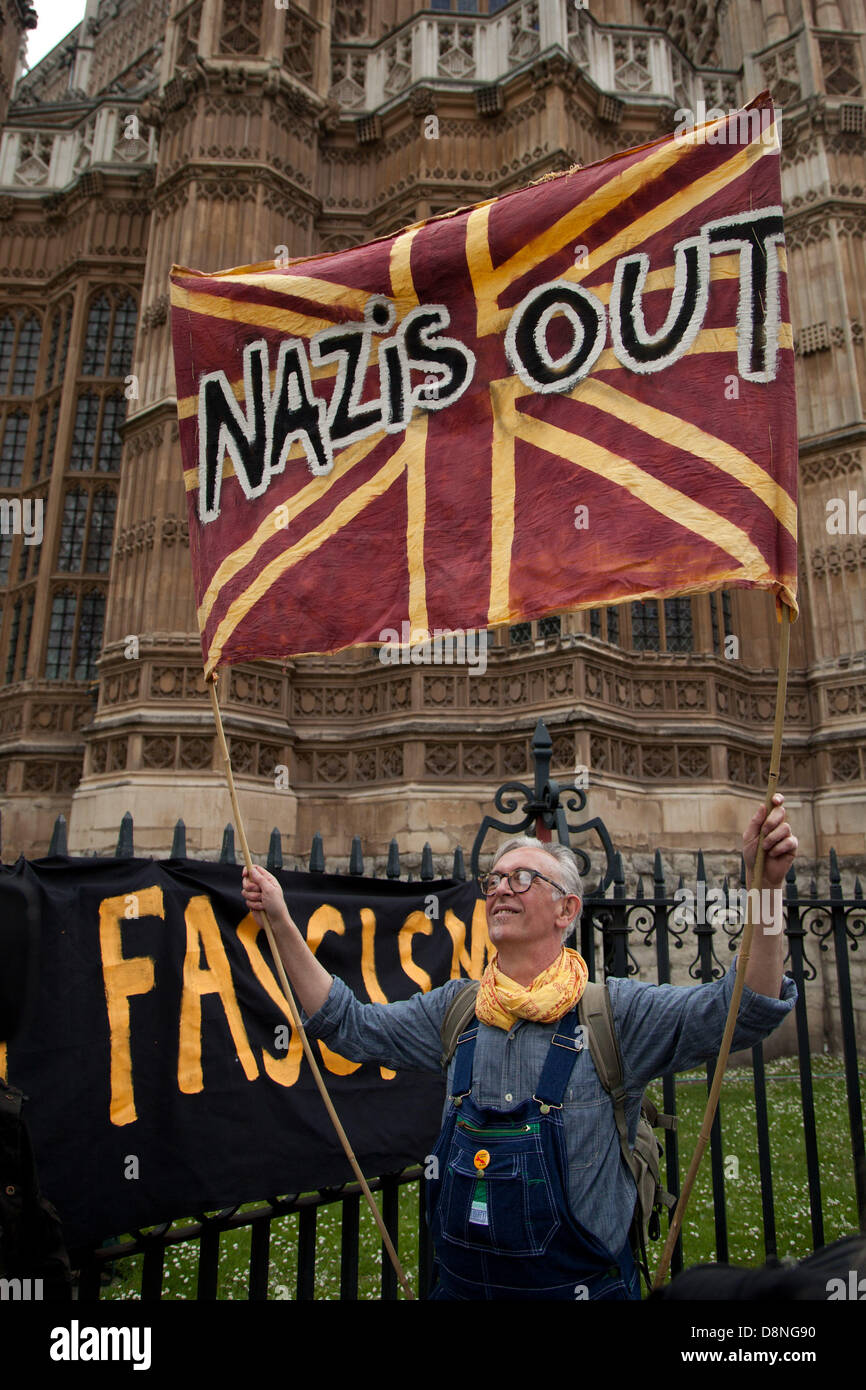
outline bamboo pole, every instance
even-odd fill
[[[653,1285],[653,1291],[661,1287],[668,1269],[700,1163],[709,1141],[740,1005],[753,936],[753,900],[750,893],[747,898],[747,916],[738,958],[733,991],[720,1050],[697,1144],[673,1216]],[[778,785],[789,659],[791,611],[786,604],[781,622],[775,716],[765,809],[768,813]],[[765,856],[762,830],[759,838],[752,878],[753,885],[761,891]]]
[[[263,911],[259,914],[264,924],[268,941],[292,1020],[300,1038],[304,1052],[328,1114],[374,1218],[386,1250],[407,1298],[414,1301],[414,1295],[384,1222],[334,1107],[302,1024],[267,914]],[[217,733],[223,759],[234,818],[238,830],[245,865],[248,871],[252,870],[253,864],[238,803],[231,764],[217,697],[217,671],[205,677],[209,686]]]

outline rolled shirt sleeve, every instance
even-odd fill
[[[396,1069],[410,1069],[437,1072],[441,1070],[442,1044],[440,1034],[442,1023],[451,1001],[466,985],[466,980],[455,979],[434,990],[414,995],[409,999],[383,1005],[361,1003],[342,980],[335,978],[325,1003],[310,1019],[302,1018],[309,1037],[323,1040],[349,1060],[360,1062],[374,1062]]]
[[[736,957],[722,980],[693,987],[645,984],[611,977],[608,982],[621,1049],[625,1086],[642,1090],[651,1079],[670,1071],[686,1071],[717,1055],[722,1039],[735,981]],[[771,1034],[795,1006],[798,991],[792,978],[783,975],[780,997],[775,1000],[744,987],[732,1043],[732,1051],[753,1046]]]

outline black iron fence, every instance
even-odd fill
[[[637,975],[661,984],[672,982],[672,953],[686,952],[689,979],[706,983],[725,974],[742,932],[742,882],[716,890],[716,912],[694,910],[710,896],[701,854],[691,895],[685,893],[682,878],[672,892],[657,851],[651,886],[639,878],[633,895],[627,893],[623,865],[600,821],[568,826],[545,756],[546,731],[540,724],[533,746],[537,766],[534,789],[515,782],[498,789],[496,807],[509,813],[518,807],[513,792],[523,797],[523,822],[511,824],[486,818],[472,851],[471,862],[476,869],[483,833],[490,826],[518,833],[532,825],[549,829],[567,842],[571,833],[595,829],[605,854],[605,867],[596,885],[587,891],[580,928],[580,948],[592,977]],[[83,1301],[100,1298],[105,1269],[126,1256],[142,1255],[141,1298],[147,1300],[163,1297],[166,1254],[175,1245],[198,1242],[197,1300],[217,1298],[221,1238],[242,1228],[251,1230],[247,1298],[265,1300],[272,1280],[270,1247],[273,1222],[298,1213],[296,1281],[284,1296],[312,1300],[316,1286],[317,1218],[324,1206],[340,1205],[340,1299],[358,1298],[360,1201],[357,1183],[337,1189],[269,1198],[249,1211],[237,1207],[172,1221],[95,1249],[71,1251],[78,1274],[78,1298]],[[828,894],[820,895],[813,879],[804,893],[791,870],[785,891],[786,968],[798,987],[795,1021],[803,1131],[813,1248],[823,1246],[825,1224],[806,985],[818,976],[816,961],[832,952],[841,1058],[845,1076],[850,1148],[859,1229],[866,1234],[866,1158],[851,958],[866,936],[866,908],[859,879],[851,896],[844,896],[836,855],[830,852]],[[776,1205],[771,1156],[764,1045],[751,1049],[765,1257],[777,1254]],[[384,1220],[396,1246],[399,1240],[398,1204],[401,1188],[412,1183],[418,1194],[418,1265],[413,1283],[422,1298],[429,1289],[432,1259],[423,1210],[423,1179],[421,1166],[369,1181],[381,1200]],[[728,1259],[726,1185],[720,1129],[724,1090],[710,1145],[717,1259]],[[676,1130],[666,1130],[663,1173],[669,1192],[679,1194],[681,1167],[691,1156],[681,1153]],[[120,858],[134,856],[132,817],[127,814],[121,824],[115,853]],[[397,1279],[387,1258],[381,1260],[381,1298],[398,1298]],[[307,868],[312,875],[327,871],[322,837],[314,836]],[[662,1078],[663,1109],[677,1114],[676,1078],[670,1073]],[[387,879],[404,878],[397,842],[392,841],[384,870]],[[365,879],[361,841],[353,839],[347,873]],[[61,816],[56,823],[48,854],[67,854],[65,823]],[[431,846],[424,846],[417,878],[422,881],[437,878]],[[266,863],[270,869],[283,868],[280,833],[272,832]],[[220,861],[236,862],[233,827],[225,828]],[[186,857],[185,831],[180,820],[175,828],[171,858]],[[462,848],[454,851],[451,873],[459,881],[468,877]],[[671,1267],[675,1274],[690,1257],[679,1241]],[[570,809],[583,809],[585,797],[569,800]]]

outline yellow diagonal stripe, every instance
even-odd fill
[[[334,326],[331,318],[316,318],[279,306],[271,306],[189,290],[177,285],[171,285],[171,301],[173,306],[208,317],[248,324],[283,332],[285,336],[310,337],[324,328]]]
[[[378,444],[384,436],[384,431],[375,436],[359,441],[345,449],[330,474],[315,477],[295,495],[274,507],[252,535],[241,545],[226,555],[212,577],[199,605],[198,618],[200,629],[204,628],[221,588],[248,564],[252,562],[262,546],[273,538],[277,530],[285,528],[307,509],[315,504],[356,465],[364,459]],[[301,456],[305,457],[301,443],[297,441]]]
[[[646,404],[598,380],[585,380],[573,394],[582,402],[598,408],[656,438],[693,454],[714,466],[749,490],[768,507],[795,540],[797,535],[797,504],[761,466],[733,446],[684,419]]]
[[[293,546],[282,552],[260,571],[246,590],[234,599],[217,628],[209,647],[205,670],[208,675],[218,664],[225,645],[238,625],[281,577],[351,522],[369,505],[385,493],[405,471],[408,433],[407,437],[378,473],[341,502],[328,517]]]
[[[361,314],[370,295],[369,291],[307,276],[283,273],[277,268],[250,273],[220,272],[219,280],[234,284],[254,286],[263,286],[277,294],[297,296],[326,305],[348,306]]]
[[[753,581],[769,576],[769,568],[765,558],[742,529],[697,501],[655,478],[628,459],[622,457],[588,439],[531,416],[516,412],[515,433],[522,439],[614,483],[660,514],[731,554],[743,568],[743,577]]]

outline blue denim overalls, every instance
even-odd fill
[[[507,1111],[478,1107],[471,1098],[473,1062],[478,1024],[463,1033],[457,1042],[451,1101],[435,1150],[440,1178],[428,1182],[428,1216],[436,1252],[437,1282],[430,1299],[446,1300],[623,1300],[640,1298],[639,1277],[628,1242],[616,1257],[573,1217],[568,1198],[568,1166],[561,1107],[581,1041],[576,1008],[558,1022],[533,1098]]]

